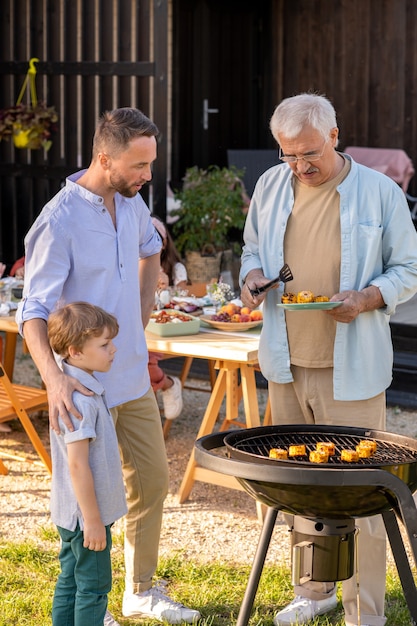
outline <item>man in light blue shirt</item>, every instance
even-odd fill
[[[284,100],[276,109],[271,120],[271,132],[280,146],[280,157],[283,163],[268,170],[257,182],[245,225],[241,272],[242,298],[245,305],[253,308],[263,302],[263,326],[259,349],[260,368],[268,381],[273,424],[325,424],[385,429],[385,391],[391,382],[393,356],[389,320],[397,305],[412,297],[417,290],[417,237],[403,191],[389,178],[354,162],[351,158],[336,151],[339,133],[334,108],[325,97],[311,94],[303,94]],[[346,626],[384,626],[384,611],[386,547],[384,527],[380,516],[358,520],[359,532],[360,622],[355,579],[343,582],[343,598]],[[310,581],[295,587],[295,600],[275,615],[274,625],[302,624],[336,607],[335,584]],[[279,306],[284,288],[296,294],[307,291],[326,296],[339,306],[328,310],[285,310]],[[277,276],[284,263],[289,265],[294,276],[293,281],[258,295],[250,293]]]
[[[47,388],[52,429],[58,430],[57,416],[79,415],[71,400],[74,389],[86,395],[90,393],[79,381],[59,369],[48,345],[46,322],[51,311],[73,301],[87,301],[112,313],[119,321],[120,330],[115,342],[118,351],[110,372],[96,375],[103,384],[115,423],[122,460],[128,507],[125,526],[126,589],[123,600],[123,614],[128,617],[151,617],[175,624],[185,621],[190,623],[198,619],[200,613],[171,600],[153,582],[157,561],[163,506],[168,487],[168,467],[159,411],[148,375],[148,354],[144,331],[154,305],[154,295],[159,273],[161,241],[152,223],[149,211],[138,192],[152,177],[151,166],[156,157],[158,128],[137,109],[121,108],[104,114],[99,120],[93,142],[92,160],[88,168],[68,178],[65,186],[44,208],[25,238],[26,253],[24,294],[17,317],[28,346]],[[105,624],[117,624],[109,619]]]

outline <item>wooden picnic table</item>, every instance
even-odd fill
[[[226,416],[220,428],[226,430],[236,424],[243,427],[255,427],[260,425],[260,421],[255,374],[258,363],[259,334],[253,331],[246,333],[237,332],[233,333],[202,329],[195,335],[168,337],[161,337],[146,331],[148,350],[171,356],[190,357],[213,360],[218,373],[196,438],[212,433],[216,422],[222,402],[226,399]],[[195,480],[238,489],[242,489],[236,479],[198,466],[195,461],[193,449],[178,493],[180,504],[187,500]],[[238,420],[238,412],[241,399],[243,399],[245,419],[244,423]]]

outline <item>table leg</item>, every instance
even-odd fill
[[[13,375],[15,358],[17,338],[17,333],[9,332],[5,332],[5,343],[3,361],[4,370],[11,381],[13,379]]]
[[[199,430],[197,435],[197,439],[212,432],[222,403],[226,392],[226,370],[220,369],[208,404]],[[178,494],[180,504],[187,500],[191,491],[194,481],[194,476],[196,465],[193,448]]]
[[[231,425],[236,425],[242,427],[254,427],[260,425],[259,409],[256,384],[255,372],[252,366],[241,363],[238,369],[230,369],[228,381],[229,385],[227,389],[227,398],[231,400],[226,403],[226,416],[220,429],[221,431],[229,429]],[[239,404],[242,398],[244,403],[245,423],[237,420]],[[239,388],[237,380],[239,370],[240,368],[241,382]]]
[[[241,375],[241,385],[243,398],[245,417],[246,415],[246,427],[248,428],[260,426],[260,420],[258,399],[256,383],[255,370],[251,365],[242,364],[240,369]]]
[[[254,427],[260,425],[255,373],[253,368],[245,364],[230,363],[221,361],[215,364],[219,371],[210,399],[197,436],[198,439],[213,432],[214,426],[223,400],[226,395],[226,417],[223,422],[220,430],[225,430],[232,425],[237,425],[243,427]],[[195,461],[194,447],[193,449],[178,493],[180,503],[185,502],[188,498],[195,480],[233,488],[242,489],[235,478],[218,474],[210,470],[198,467]],[[246,419],[246,424],[237,421],[239,402],[243,396]],[[238,382],[238,374],[239,368],[241,373],[241,384],[239,389]]]
[[[226,416],[220,428],[220,431],[225,431],[229,429],[231,425],[236,425],[242,427],[246,425],[238,420],[239,405],[242,395],[238,382],[238,378],[239,366],[232,364],[224,365],[226,373]]]

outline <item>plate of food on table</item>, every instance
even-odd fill
[[[260,309],[251,310],[247,307],[240,306],[229,302],[223,306],[215,313],[208,315],[203,315],[199,318],[210,326],[218,330],[238,332],[245,331],[255,328],[261,325],[263,321],[263,315]]]
[[[200,319],[191,315],[175,309],[161,309],[163,310],[153,312],[147,325],[146,330],[163,337],[189,335],[198,333],[200,328]]]

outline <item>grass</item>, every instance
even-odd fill
[[[51,626],[51,605],[55,581],[59,573],[58,550],[58,538],[49,530],[44,530],[39,546],[31,542],[0,544],[0,626]],[[228,563],[214,562],[203,564],[184,560],[179,552],[160,559],[157,576],[169,582],[169,593],[175,599],[200,610],[202,617],[198,626],[229,626],[235,624],[250,572],[250,566],[234,566]],[[250,621],[250,626],[272,626],[274,613],[293,597],[288,567],[264,566]],[[161,623],[155,620],[129,620],[122,617],[120,611],[124,585],[123,558],[121,539],[115,536],[113,559],[113,588],[109,596],[109,608],[122,626],[154,626]],[[403,592],[396,571],[392,568],[388,570],[386,605],[387,626],[410,626],[412,622],[403,596]],[[310,622],[310,626],[345,626],[342,606],[340,600],[337,609]]]

